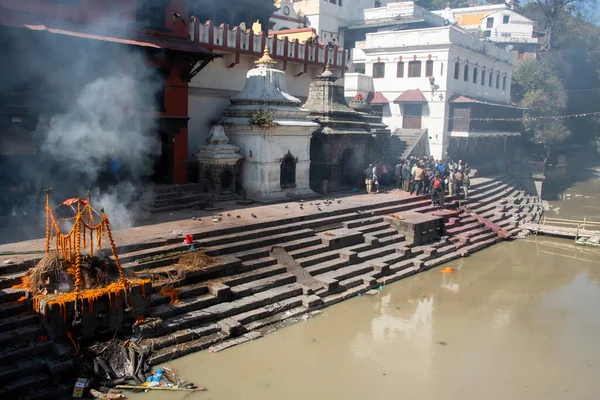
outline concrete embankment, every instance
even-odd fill
[[[463,212],[449,213],[444,217],[445,233],[438,241],[417,246],[386,222],[384,215],[406,211],[426,213],[436,210],[425,197],[404,197],[394,200],[378,201],[376,195],[368,205],[341,207],[329,212],[324,205],[321,211],[293,217],[202,231],[194,234],[194,245],[216,259],[216,263],[200,270],[189,272],[172,284],[177,288],[177,302],[159,293],[160,286],[151,294],[152,312],[145,322],[135,326],[137,346],[151,348],[150,364],[154,365],[203,349],[217,351],[251,340],[314,311],[474,252],[498,242],[501,236],[481,220]],[[26,271],[32,261],[1,266],[0,297],[0,339],[3,349],[0,353],[0,394],[13,398],[35,392],[30,398],[50,398],[72,391],[72,383],[59,379],[71,373],[72,363],[63,346],[38,340],[46,335],[35,314],[31,314],[29,303],[17,300],[23,296],[22,290],[10,288]],[[540,218],[542,207],[536,198],[525,195],[519,188],[519,183],[509,176],[495,179],[475,179],[467,205],[470,210],[508,232],[518,232],[520,223]],[[166,241],[129,244],[120,248],[121,260],[129,273],[169,274],[181,253],[190,248],[179,238]],[[275,245],[279,251],[271,253]]]

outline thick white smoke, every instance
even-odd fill
[[[138,66],[134,77],[125,73],[121,73],[96,79],[82,88],[68,113],[52,117],[49,129],[42,144],[42,151],[60,165],[59,170],[71,179],[77,179],[75,187],[84,192],[76,195],[84,196],[86,190],[90,193],[93,206],[98,209],[103,207],[115,227],[131,226],[140,210],[135,205],[143,193],[149,189],[147,183],[153,171],[154,158],[160,154],[160,140],[155,128],[154,114],[156,110],[155,93],[163,82],[143,68],[142,63],[133,63]],[[111,173],[109,166],[113,159],[119,159],[120,168],[119,181]],[[114,181],[111,186],[99,185],[99,181],[104,177]],[[135,58],[133,53],[129,57]]]

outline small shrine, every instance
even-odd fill
[[[26,289],[28,298],[32,301],[34,307],[51,340],[68,338],[74,344],[77,339],[92,338],[131,326],[149,312],[150,298],[145,296],[150,287],[150,280],[127,278],[119,259],[109,220],[103,210],[97,211],[90,205],[89,199],[72,198],[60,203],[56,208],[50,208],[50,191],[46,190],[46,229],[45,254],[35,267],[31,268],[16,288]],[[102,245],[107,240],[110,251],[107,255],[102,250]]]
[[[307,119],[309,111],[302,108],[300,100],[287,93],[284,72],[276,68],[277,62],[270,57],[269,49],[265,46],[264,54],[256,63],[256,67],[248,72],[243,90],[231,99],[231,104],[224,111],[221,122],[227,135],[235,146],[239,146],[241,154],[244,158],[241,186],[249,199],[266,202],[294,198],[304,198],[315,194],[309,187],[310,149],[310,137],[319,125]]]
[[[240,153],[240,148],[229,143],[229,139],[226,135],[222,125],[214,125],[211,129],[210,133],[205,145],[198,147],[196,156],[199,164],[199,176],[208,180],[214,193],[218,197],[225,195],[230,195],[235,194],[238,175],[240,171],[242,157]]]
[[[323,192],[361,187],[364,183],[363,171],[368,163],[374,161],[366,159],[367,152],[371,135],[371,128],[359,113],[349,107],[344,97],[344,86],[335,83],[339,78],[334,75],[327,66],[325,71],[311,84],[307,101],[303,107],[310,111],[308,118],[316,122],[320,125],[311,138],[311,161],[310,180],[312,190]]]
[[[369,125],[372,136],[372,139],[369,144],[367,155],[368,160],[373,160],[381,158],[388,146],[391,132],[387,125],[382,122],[382,115],[375,113],[373,108],[359,92],[352,100],[348,106],[359,113],[360,117]]]

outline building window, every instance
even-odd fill
[[[499,73],[497,73],[496,78],[496,89],[499,89],[500,85],[500,77]]]
[[[338,0],[338,5],[341,6],[342,6],[342,0]]]
[[[330,3],[335,4],[336,4],[336,0],[329,0]]]
[[[490,29],[494,27],[493,26],[494,18],[492,17],[488,18],[487,17],[486,24],[486,29]]]
[[[489,80],[488,85],[490,87],[492,87],[493,81],[493,74],[490,70],[489,76]]]
[[[165,29],[165,18],[166,0],[136,0],[136,22],[141,27],[151,29]]]
[[[465,65],[464,70],[463,77],[465,82],[468,82],[469,74],[469,69],[468,65]]]
[[[426,77],[430,77],[434,75],[433,74],[434,64],[432,60],[428,60],[427,62],[426,60],[426,68],[425,75]]]
[[[525,53],[524,49],[519,49],[518,52],[518,60],[524,60],[525,58]]]
[[[373,78],[384,78],[385,76],[385,63],[382,62],[378,62],[373,64],[373,72],[372,74]]]
[[[400,78],[404,77],[404,62],[401,61],[397,63],[397,77]]]
[[[508,24],[510,19],[510,15],[504,15],[503,18],[503,24]]]
[[[459,74],[460,66],[459,62],[455,62],[454,77],[454,79],[459,79]]]
[[[478,68],[476,67],[474,67],[473,72],[473,82],[475,85],[478,81]]]
[[[288,149],[288,153],[283,157],[280,168],[280,185],[282,189],[292,188],[296,187],[296,160]]]
[[[484,86],[485,84],[485,78],[486,72],[485,74],[485,70],[486,69],[482,70],[481,79],[481,85]]]
[[[507,77],[505,76],[503,77],[502,90],[505,91],[506,89]]]
[[[379,1],[375,1],[374,3],[374,7],[376,8],[381,7],[381,2]]]
[[[408,67],[408,77],[420,77],[421,75],[421,61],[410,61]]]
[[[501,37],[505,38],[509,38],[513,36],[512,35],[510,32],[503,32],[502,34],[501,32]]]

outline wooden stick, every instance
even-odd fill
[[[170,387],[150,386],[146,386],[124,385],[117,385],[116,388],[119,389],[145,390],[154,390],[177,391],[205,391],[206,389],[202,387],[199,387],[195,389],[181,388]]]

